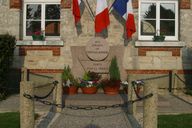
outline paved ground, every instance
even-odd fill
[[[83,110],[72,110],[67,108],[63,109],[62,113],[60,113],[56,114],[49,111],[51,107],[49,106],[43,105],[39,103],[35,103],[35,112],[42,113],[44,113],[43,118],[37,122],[37,128],[44,128],[48,127],[48,123],[53,119],[55,120],[51,122],[50,128],[109,128],[107,127],[114,128],[131,128],[130,123],[127,117],[128,116],[122,108],[112,108],[105,110],[94,110],[89,111]],[[188,113],[192,113],[192,105],[185,102],[171,95],[159,95],[158,110],[160,115],[161,114],[167,114]],[[95,105],[93,104],[100,105],[108,105],[112,104],[121,103],[123,102],[122,98],[123,97],[119,95],[114,97],[108,96],[104,96],[104,94],[98,94],[96,95],[89,96],[83,95],[76,95],[72,96],[64,97],[66,100],[65,105],[71,105],[69,104],[79,105],[77,104],[84,105],[90,105],[88,104]],[[0,112],[17,111],[19,111],[19,95],[14,95],[5,100],[0,102]],[[142,122],[142,102],[138,103],[137,104],[137,110],[140,115],[141,116],[136,118],[141,124]],[[126,99],[126,97],[123,98]]]
[[[126,114],[125,109],[119,107],[117,108],[110,108],[103,110],[74,110],[67,108],[63,109],[62,113],[60,113],[56,119],[55,117],[55,122],[49,127],[52,128],[57,128],[55,127],[62,128],[132,128]],[[90,105],[99,105],[106,106],[104,105],[111,106],[109,105],[119,104],[123,103],[123,99],[121,95],[110,96],[103,94],[88,95],[82,94],[77,94],[79,95],[68,96],[64,96],[66,106],[75,105],[75,106]]]

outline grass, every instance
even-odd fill
[[[158,128],[192,128],[192,114],[182,114],[178,115],[159,115],[158,118]]]
[[[8,112],[6,113],[0,113],[0,127],[3,128],[20,128],[20,116],[19,112]]]
[[[158,128],[192,128],[192,114],[182,114],[178,115],[159,115],[158,118]],[[0,128],[20,128],[20,121],[19,112],[9,112],[5,113],[0,113]],[[35,114],[35,117],[36,119],[40,116],[37,114]]]

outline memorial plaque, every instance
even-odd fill
[[[101,61],[103,60],[108,56],[109,52],[109,46],[106,40],[100,37],[96,37],[92,39],[88,42],[88,43],[86,47],[86,53],[88,57],[92,60],[97,61]]]
[[[108,73],[109,69],[109,63],[111,62],[107,61],[81,61],[81,62],[83,66],[86,71],[91,71],[99,73]]]

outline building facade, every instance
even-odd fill
[[[72,0],[0,0],[0,34],[8,33],[17,37],[17,45],[15,51],[15,60],[14,58],[13,68],[19,69],[23,66],[27,67],[32,73],[61,73],[65,65],[69,65],[73,67],[73,72],[79,72],[75,75],[79,76],[82,75],[83,69],[81,66],[74,67],[75,63],[74,54],[75,53],[74,49],[84,49],[91,38],[95,37],[94,22],[94,17],[91,16],[91,13],[95,14],[96,0],[88,0],[88,4],[85,0],[85,7],[81,17],[81,26],[75,26],[72,11]],[[125,39],[124,32],[124,25],[118,17],[112,10],[110,13],[110,24],[108,28],[107,35],[104,32],[105,39],[109,44],[112,55],[117,53],[119,56],[119,63],[125,72],[122,75],[122,79],[126,79],[128,74],[134,77],[130,79],[134,79],[164,74],[169,74],[173,69],[176,73],[184,75],[181,77],[186,78],[184,74],[191,74],[192,70],[192,60],[191,39],[192,26],[191,22],[192,18],[192,3],[188,0],[132,0],[136,27],[136,33],[133,34],[132,40]],[[45,34],[45,41],[32,41],[31,33],[37,30],[44,30]],[[161,42],[153,42],[153,36],[154,34],[165,35],[165,41]],[[109,8],[115,0],[107,0]],[[166,88],[167,84],[164,86],[162,83],[162,88]],[[164,81],[169,80],[166,77]],[[123,53],[118,53],[120,51]]]

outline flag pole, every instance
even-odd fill
[[[111,13],[111,10],[116,0],[114,0],[114,1],[111,5],[109,9],[109,13]]]
[[[93,13],[87,0],[86,1],[85,7],[87,8],[87,9],[93,21],[94,21],[94,17],[95,17]],[[85,4],[84,0],[82,0],[84,2]]]

